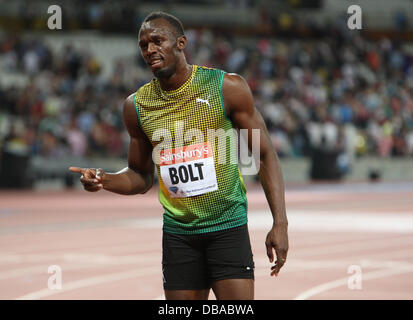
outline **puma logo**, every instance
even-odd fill
[[[210,105],[209,100],[210,96],[208,96],[208,99],[204,99],[198,98],[197,97],[196,102],[201,102],[207,104],[209,107]]]

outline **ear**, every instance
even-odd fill
[[[187,39],[185,35],[181,36],[177,39],[177,48],[180,50],[184,50],[186,46]]]

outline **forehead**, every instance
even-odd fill
[[[140,39],[146,36],[161,35],[163,35],[169,37],[175,37],[175,30],[173,26],[167,21],[164,19],[160,18],[145,22],[141,25],[141,27],[139,31],[139,39]]]

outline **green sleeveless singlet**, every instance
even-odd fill
[[[247,222],[247,207],[246,190],[237,163],[231,160],[234,143],[234,135],[232,123],[226,115],[222,95],[222,87],[225,71],[203,67],[194,65],[189,79],[177,90],[163,92],[157,79],[154,79],[140,88],[133,97],[140,125],[152,145],[158,156],[154,156],[159,182],[159,200],[164,208],[163,230],[170,233],[185,234],[197,234],[222,230],[242,225]],[[219,144],[219,139],[213,132],[226,132],[224,143]]]

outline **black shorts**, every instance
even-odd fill
[[[247,224],[246,225],[220,231],[194,235],[173,234],[163,231],[163,257],[162,261],[163,269],[163,282],[165,290],[199,290],[211,288],[211,281],[227,279],[254,279],[254,265]]]

